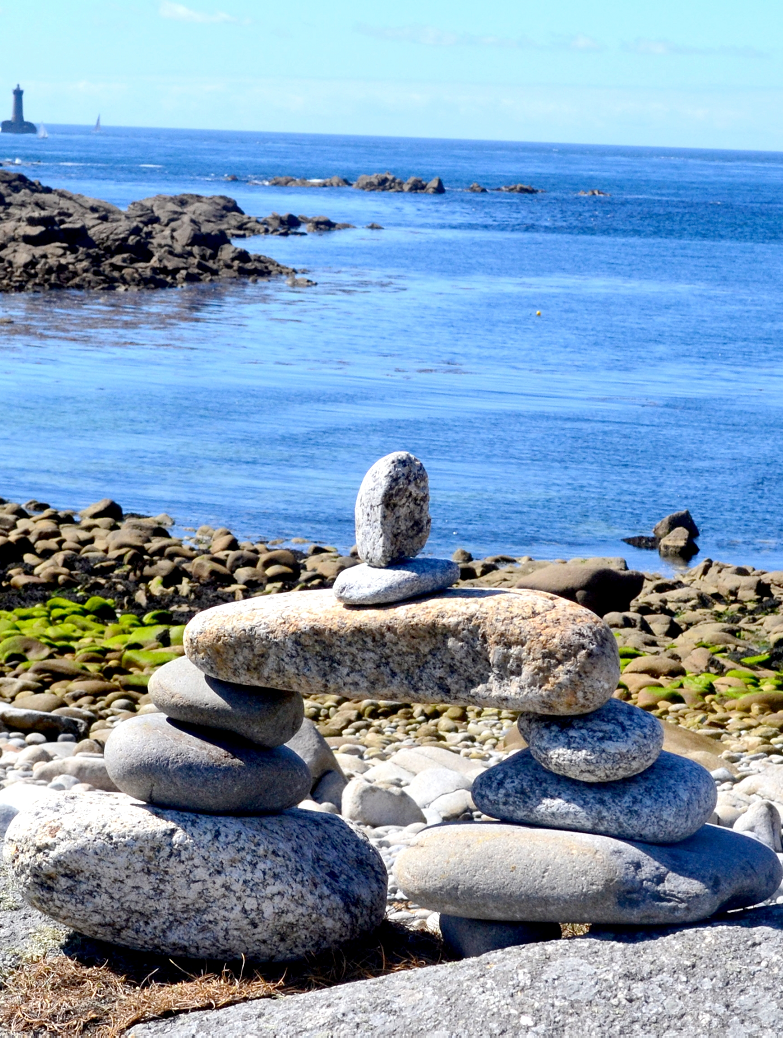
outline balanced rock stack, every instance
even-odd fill
[[[428,476],[422,463],[408,452],[395,452],[382,458],[372,466],[363,479],[356,501],[355,516],[357,547],[362,564],[342,572],[334,583],[333,591],[336,598],[347,605],[373,606],[393,603],[448,588],[460,579],[459,566],[451,560],[414,558],[425,547],[430,531]]]
[[[657,719],[632,705],[610,697],[597,709],[576,715],[567,701],[550,700],[546,716],[525,702],[517,726],[529,746],[478,776],[472,789],[476,807],[499,822],[456,823],[425,830],[397,860],[394,876],[403,892],[422,906],[440,912],[443,934],[458,948],[479,945],[481,949],[560,936],[556,923],[675,924],[703,919],[716,912],[760,903],[779,887],[782,871],[776,854],[762,843],[707,823],[716,805],[715,782],[699,763],[662,751],[663,729]]]
[[[325,950],[373,929],[385,915],[387,876],[382,860],[369,843],[335,815],[291,809],[310,795],[312,775],[305,761],[286,746],[303,723],[303,702],[298,692],[239,685],[209,677],[183,657],[159,669],[150,681],[151,698],[161,712],[135,717],[117,727],[106,743],[106,768],[121,794],[67,796],[18,817],[7,834],[5,854],[27,900],[42,911],[88,935],[130,947],[192,957],[282,960]]]

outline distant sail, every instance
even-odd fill
[[[44,124],[40,124],[37,134],[38,138],[43,139],[48,139],[49,135]]]
[[[96,121],[96,123],[92,131],[94,133],[101,133],[102,131],[101,127],[100,114]]]

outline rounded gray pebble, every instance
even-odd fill
[[[304,715],[303,699],[298,693],[229,682],[206,675],[185,656],[161,666],[151,677],[148,690],[155,706],[169,717],[186,723],[218,728],[233,732],[261,746],[269,748],[286,744],[301,727]]]
[[[105,763],[110,777],[121,791],[147,803],[181,810],[221,814],[278,812],[294,806],[310,794],[311,773],[303,760],[286,747],[263,749],[233,734],[207,728],[186,725],[159,714],[149,714],[128,719],[113,731],[105,746]]]
[[[517,722],[519,730],[527,742],[532,755],[538,763],[551,772],[586,782],[609,782],[637,775],[652,765],[661,753],[664,736],[663,727],[657,719],[634,705],[613,698],[593,713],[569,717],[561,717],[521,714]]]
[[[692,835],[710,818],[717,802],[717,792],[711,775],[700,764],[664,751],[652,766],[636,776],[609,783],[588,783],[552,773],[541,766],[528,750],[522,750],[476,777],[473,787],[473,798],[477,808],[489,816],[503,821],[597,834],[657,844],[675,843]]]

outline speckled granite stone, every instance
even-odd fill
[[[518,718],[518,727],[536,761],[549,771],[586,782],[608,782],[636,775],[652,765],[661,753],[664,735],[662,726],[656,718],[633,705],[613,698],[594,712],[568,718],[523,714]]]
[[[410,453],[401,451],[392,453],[380,459],[367,472],[361,484],[356,501],[355,512],[356,539],[359,556],[369,566],[384,567],[394,562],[417,555],[426,543],[430,530],[428,477],[423,464]]]
[[[487,822],[459,822],[423,830],[397,858],[394,869],[395,881],[409,898],[426,908],[446,914],[507,921],[666,924],[701,920],[720,910],[757,904],[777,890],[783,871],[776,855],[762,844],[716,826],[705,825],[686,840],[667,846],[622,841],[599,835]]]
[[[417,596],[434,593],[448,588],[459,580],[460,570],[457,564],[449,560],[428,558],[424,559],[408,559],[381,569],[362,564],[341,572],[334,583],[333,591],[336,598],[347,605],[369,606],[401,602]]]
[[[109,776],[122,792],[145,802],[175,809],[216,813],[273,812],[292,807],[309,795],[312,781],[307,764],[287,747],[264,749],[231,733],[209,728],[189,726],[154,713],[131,718],[115,728],[106,743],[105,760]]]
[[[283,960],[330,949],[373,929],[384,917],[388,877],[381,858],[368,841],[337,816],[295,809],[274,816],[237,818],[172,811],[141,804],[119,793],[62,794],[53,803],[36,806],[15,817],[8,830],[3,855],[26,902],[40,911],[88,936],[128,947],[172,955],[220,959]]]
[[[522,750],[478,776],[473,784],[473,797],[477,807],[487,815],[509,822],[572,830],[658,844],[674,843],[687,838],[703,825],[711,815],[717,802],[717,792],[711,775],[700,764],[664,751],[652,766],[639,775],[609,783],[588,783],[552,773],[541,766],[528,750]]]
[[[615,636],[593,612],[544,592],[472,589],[450,590],[428,598],[371,609],[354,609],[337,602],[331,590],[261,597],[211,608],[192,618],[185,631],[186,655],[204,672],[228,681],[292,689],[304,695],[333,694],[358,699],[370,697],[408,703],[424,702],[471,704],[554,714],[577,714],[595,710],[613,695],[619,675],[619,656]]]
[[[204,725],[231,731],[269,749],[287,743],[301,727],[304,715],[303,700],[297,693],[230,683],[206,675],[184,656],[160,667],[150,678],[148,691],[154,704],[169,717],[191,724]]]

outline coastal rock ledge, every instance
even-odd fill
[[[262,254],[252,254],[231,244],[231,238],[280,233],[281,218],[274,214],[266,220],[247,216],[234,200],[225,196],[159,195],[133,203],[124,211],[104,201],[45,186],[18,173],[0,170],[0,292],[39,291],[62,288],[117,290],[174,287],[189,283],[246,277],[252,279],[294,274],[293,270]]]

